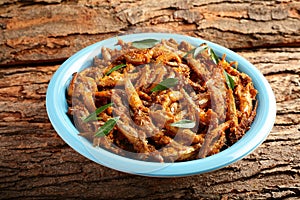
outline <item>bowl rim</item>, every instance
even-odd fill
[[[270,132],[274,124],[276,115],[276,104],[275,97],[270,85],[266,79],[257,68],[244,58],[231,50],[209,41],[184,35],[164,33],[138,33],[109,38],[98,42],[86,47],[69,57],[58,69],[52,77],[48,86],[46,96],[46,108],[48,116],[52,125],[60,137],[70,146],[76,151],[85,157],[101,165],[120,171],[132,174],[157,177],[172,177],[185,176],[204,173],[216,170],[222,168],[239,160],[249,154],[261,144],[266,138]],[[184,40],[192,44],[197,45],[201,43],[207,43],[216,53],[219,56],[226,53],[226,60],[239,62],[239,69],[247,74],[251,77],[255,87],[258,91],[258,103],[257,114],[250,128],[240,140],[230,147],[214,155],[201,159],[196,160],[172,163],[159,163],[136,160],[120,156],[100,148],[95,148],[86,140],[77,135],[79,133],[66,114],[67,106],[65,95],[65,91],[71,76],[76,71],[80,71],[90,65],[94,57],[100,55],[102,46],[111,47],[116,44],[118,39],[122,39],[126,42],[131,41],[135,41],[149,38],[156,39],[167,39],[172,38],[178,41]]]

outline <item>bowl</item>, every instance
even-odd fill
[[[268,82],[258,69],[245,59],[236,53],[226,48],[214,43],[201,39],[178,34],[156,33],[142,33],[140,34],[133,34],[115,37],[101,41],[85,48],[76,53],[64,62],[54,74],[48,86],[46,97],[46,105],[48,116],[54,128],[61,138],[71,147],[76,151],[87,158],[99,164],[119,171],[138,175],[158,177],[173,177],[193,175],[204,173],[219,169],[229,165],[241,159],[252,152],[266,139],[274,124],[276,113],[276,104],[273,92]],[[250,128],[240,140],[230,147],[214,155],[201,159],[189,161],[170,163],[163,163],[149,162],[137,160],[120,156],[100,148],[96,148],[88,141],[78,135],[78,131],[66,114],[68,107],[66,99],[66,90],[74,72],[78,72],[91,65],[94,57],[100,55],[102,46],[113,48],[119,38],[126,42],[147,39],[155,39],[159,40],[172,38],[178,41],[186,41],[196,46],[202,43],[207,43],[215,52],[220,58],[225,52],[227,61],[238,61],[239,65],[239,70],[249,75],[252,79],[254,86],[258,91],[257,99],[258,101],[257,114]]]

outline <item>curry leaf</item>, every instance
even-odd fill
[[[187,56],[191,54],[193,57],[194,58],[200,53],[206,49],[208,48],[206,44],[204,43],[202,44],[198,47],[192,49],[188,51],[187,52],[183,57],[183,58],[187,58]]]
[[[110,69],[105,75],[107,76],[113,72],[113,71],[117,71],[117,70],[126,66],[127,65],[123,63],[118,65],[117,65]]]
[[[170,126],[181,128],[194,128],[196,123],[195,122],[195,121],[184,119],[177,122],[173,122],[175,123],[170,124]]]
[[[229,86],[227,87],[231,89],[234,90],[235,84],[233,79],[224,69],[224,73],[227,85]]]
[[[107,121],[106,122],[104,125],[99,128],[95,134],[95,137],[101,137],[105,136],[113,129],[120,117],[118,116],[119,117],[111,118]]]
[[[109,107],[113,105],[113,103],[108,103],[110,104],[107,104],[98,108],[84,119],[83,122],[85,122],[85,123],[90,121],[92,120],[96,120],[98,119],[97,116],[99,114],[105,110]]]
[[[208,50],[210,56],[216,65],[217,64],[219,63],[219,59],[217,55],[215,53],[212,48],[209,48],[209,52]]]
[[[194,48],[188,51],[187,52],[183,57],[184,58],[188,58],[186,57],[190,54],[194,55],[196,48]]]
[[[153,88],[152,87],[151,92],[153,92],[165,90],[172,87],[177,85],[178,83],[178,79],[174,78],[168,78],[164,80],[158,84]]]
[[[150,48],[154,46],[158,43],[159,43],[159,40],[151,39],[143,39],[145,40],[136,41],[132,42],[132,46],[139,49],[145,49]]]
[[[197,55],[202,52],[208,48],[207,44],[204,43],[199,46],[200,47],[195,48],[195,49],[193,53],[194,58],[196,58]]]

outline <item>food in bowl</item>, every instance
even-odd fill
[[[256,97],[257,91],[254,87],[251,79],[247,74],[238,71],[236,62],[227,62],[224,55],[220,60],[211,48],[204,43],[196,47],[185,41],[178,43],[174,39],[165,40],[147,39],[128,43],[119,40],[117,44],[120,48],[112,49],[102,47],[101,56],[95,58],[92,66],[74,74],[67,91],[67,97],[69,109],[68,114],[79,131],[81,136],[86,138],[92,142],[94,146],[98,146],[119,155],[140,160],[162,162],[175,162],[199,159],[213,155],[231,146],[239,140],[250,127],[255,117],[258,103]]]

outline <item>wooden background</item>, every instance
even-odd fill
[[[300,45],[300,0],[200,0],[185,0],[181,1],[169,0],[161,0],[158,4],[153,0],[109,0],[105,1],[87,0],[0,0],[0,199],[182,199],[297,199],[300,195]],[[119,172],[99,165],[78,154],[65,143],[53,129],[48,119],[45,106],[46,89],[50,79],[63,61],[77,51],[97,41],[117,35],[143,31],[168,32],[184,34],[206,39],[232,49],[253,63],[265,76],[271,85],[276,96],[277,104],[277,116],[275,125],[266,141],[246,158],[220,170],[205,174],[188,177],[167,179],[142,177]]]

